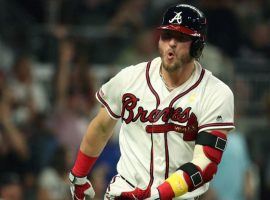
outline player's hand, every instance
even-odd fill
[[[71,190],[72,198],[74,200],[82,200],[93,199],[95,195],[95,192],[92,186],[92,185],[89,180],[85,177],[80,178],[75,176],[71,173],[69,175],[69,179],[71,183],[70,190]]]
[[[120,196],[121,197],[117,197],[116,200],[142,200],[147,198],[150,197],[150,188],[148,188],[144,190],[139,188],[136,188],[132,191],[126,192],[122,192]]]

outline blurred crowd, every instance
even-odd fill
[[[9,200],[70,200],[68,174],[81,140],[90,120],[95,114],[99,106],[95,98],[95,91],[113,75],[123,67],[148,60],[158,55],[157,48],[158,33],[155,28],[161,23],[163,13],[168,5],[176,3],[190,3],[204,11],[208,20],[208,30],[207,45],[200,61],[204,67],[210,70],[218,77],[229,85],[234,92],[236,107],[236,129],[229,137],[229,143],[219,172],[209,191],[203,198],[210,200],[267,200],[270,194],[270,68],[270,0],[203,0],[197,1],[151,0],[18,0],[1,0],[0,5],[0,199]],[[117,142],[117,128],[113,137],[97,162],[90,176],[96,191],[96,199],[102,199],[107,183],[115,172],[116,163],[120,154]]]

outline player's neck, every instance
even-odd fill
[[[180,86],[188,80],[191,76],[195,70],[195,62],[193,61],[189,63],[175,71],[172,72],[167,70],[161,65],[160,70],[160,75],[165,85],[169,91],[171,91],[176,88]]]

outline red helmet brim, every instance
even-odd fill
[[[189,35],[193,37],[204,37],[201,34],[196,31],[190,29],[183,26],[170,24],[171,25],[164,25],[157,28],[159,30],[170,30],[179,32]]]

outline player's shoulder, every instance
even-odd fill
[[[206,85],[205,89],[210,93],[218,93],[226,95],[233,95],[233,93],[229,86],[226,84],[221,80],[206,69],[205,68],[207,78],[206,81]]]

